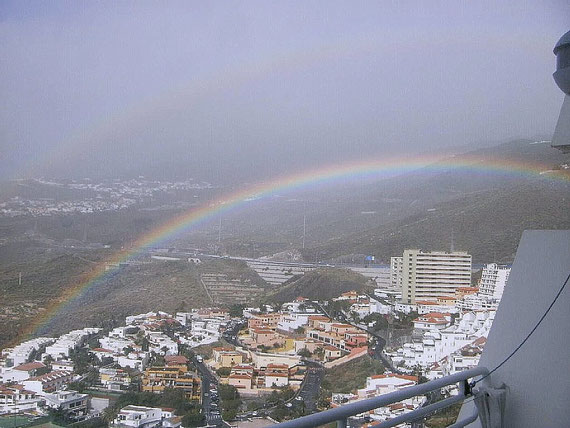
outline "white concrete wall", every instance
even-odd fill
[[[567,378],[570,371],[570,287],[569,283],[542,323],[521,349],[505,364],[490,376],[491,383],[497,386],[504,383],[511,389],[507,399],[505,428],[564,427],[570,420],[570,407],[567,400],[570,395],[570,383]],[[524,231],[506,288],[479,364],[492,369],[507,357],[523,340],[532,329],[554,299],[570,270],[570,231]],[[472,413],[473,402],[463,405],[460,418]],[[478,422],[468,425],[473,428],[482,426]]]

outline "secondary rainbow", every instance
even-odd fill
[[[426,156],[354,162],[330,165],[290,175],[282,176],[266,182],[262,182],[228,194],[209,204],[196,207],[164,223],[138,239],[130,249],[117,252],[108,259],[97,265],[77,283],[68,287],[64,293],[28,328],[25,334],[38,334],[46,326],[63,310],[87,291],[106,280],[108,276],[116,271],[117,265],[139,254],[147,248],[159,245],[170,239],[202,224],[218,216],[259,199],[289,192],[298,189],[343,182],[368,179],[375,180],[418,171],[427,172],[442,172],[454,169],[458,169],[465,173],[491,175],[495,174],[538,178],[566,183],[570,182],[570,174],[566,171],[549,171],[547,166],[542,164],[516,161],[492,160],[462,155],[462,157],[442,159],[431,156]]]

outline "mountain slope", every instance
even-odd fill
[[[427,250],[449,250],[453,242],[454,248],[468,251],[474,256],[474,262],[512,261],[522,232],[527,229],[570,229],[570,185],[565,183],[527,182],[521,184],[497,189],[485,190],[439,204],[428,210],[408,216],[388,224],[359,233],[337,237],[324,244],[311,249],[320,253],[324,259],[352,253],[376,254],[377,259],[387,262],[391,256],[400,255],[405,248],[419,248]]]
[[[277,291],[267,296],[267,300],[280,303],[291,301],[300,296],[311,299],[327,300],[338,296],[342,293],[353,290],[359,291],[363,289],[367,286],[367,279],[363,276],[359,274],[348,270],[340,269],[325,268],[309,272],[300,277],[293,278],[277,289]]]

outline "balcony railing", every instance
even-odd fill
[[[375,425],[375,428],[386,428],[393,427],[406,422],[411,422],[430,415],[437,411],[448,407],[456,403],[461,402],[472,395],[468,380],[476,377],[488,375],[489,371],[484,367],[478,367],[444,377],[369,399],[363,400],[348,404],[332,409],[274,425],[280,428],[305,428],[316,427],[334,422],[338,423],[336,428],[347,428],[348,418],[399,402],[416,396],[420,396],[433,391],[438,391],[447,386],[458,384],[458,394],[453,396],[419,408]],[[447,428],[461,428],[476,420],[478,416],[476,411],[470,416],[456,423]]]

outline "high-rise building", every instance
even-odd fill
[[[469,287],[471,283],[472,256],[465,252],[426,252],[416,249],[404,251],[402,259],[402,302],[415,304],[416,300],[435,300],[441,296],[453,296],[458,287]]]
[[[391,257],[390,270],[390,283],[391,287],[398,290],[402,290],[402,271],[403,257]]]
[[[479,294],[485,296],[498,300],[502,299],[503,292],[511,270],[508,266],[493,264],[487,264],[483,269],[481,279],[479,285]]]

